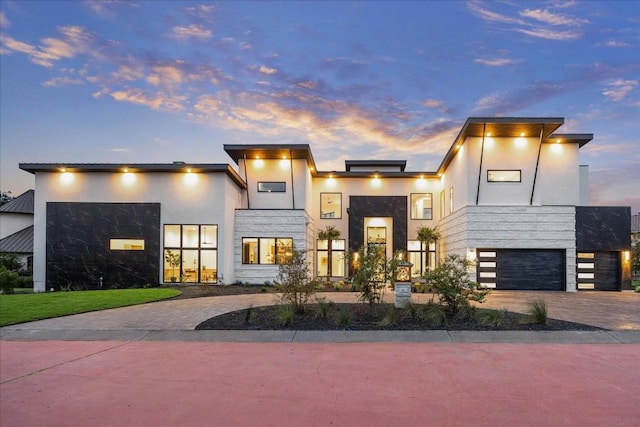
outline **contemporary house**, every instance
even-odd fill
[[[38,292],[74,283],[92,287],[180,282],[195,283],[231,283],[239,281],[260,284],[277,276],[278,264],[290,259],[292,247],[308,250],[312,271],[319,276],[348,277],[351,267],[344,262],[344,254],[367,245],[379,245],[391,256],[400,250],[412,264],[415,278],[452,252],[476,261],[473,273],[484,286],[500,289],[555,290],[630,290],[630,207],[592,207],[588,206],[588,168],[578,164],[578,150],[593,139],[591,134],[558,134],[564,118],[468,118],[436,171],[407,171],[405,160],[347,160],[343,171],[318,171],[309,144],[263,144],[223,146],[233,163],[193,164],[178,162],[167,164],[20,164],[20,168],[35,175],[34,286]],[[418,227],[437,227],[442,238],[425,248],[417,239]],[[341,236],[330,242],[317,239],[319,230],[334,226]]]
[[[29,190],[0,207],[0,253],[7,253],[16,255],[24,269],[32,269],[33,260],[34,190]]]

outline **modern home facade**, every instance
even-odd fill
[[[35,175],[34,287],[39,291],[73,285],[92,287],[143,285],[178,281],[190,283],[262,283],[276,279],[279,264],[288,260],[294,248],[307,250],[313,275],[346,278],[351,273],[344,256],[367,245],[380,245],[389,256],[401,251],[413,265],[413,274],[416,278],[447,254],[458,254],[476,262],[472,273],[482,285],[496,289],[559,290],[630,290],[630,207],[588,207],[588,169],[578,163],[578,151],[594,137],[590,134],[558,134],[563,118],[468,118],[436,171],[407,171],[405,160],[349,160],[342,171],[318,171],[309,144],[224,145],[234,165],[224,164],[20,164],[21,168]],[[442,238],[425,248],[417,239],[417,229],[425,226],[439,229]],[[341,234],[330,242],[318,239],[318,232],[332,226]]]

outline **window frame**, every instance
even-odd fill
[[[415,220],[432,220],[433,218],[433,193],[410,193],[410,219]],[[428,217],[415,217],[414,214],[414,203],[413,199],[414,195],[422,195],[424,196],[429,195],[430,200],[429,215]]]
[[[262,237],[242,237],[241,240],[242,265],[277,265],[289,263],[291,262],[293,253],[293,237],[272,237],[264,236]],[[246,240],[257,240],[257,262],[247,262],[244,249]],[[273,262],[262,262],[262,249],[263,241],[274,240],[273,246],[274,250],[273,257]],[[280,247],[290,248],[291,252],[290,256],[286,258],[289,262],[279,262],[283,256],[280,252]],[[279,242],[285,240],[289,240],[292,245],[280,245]]]
[[[126,252],[131,251],[145,251],[145,239],[133,238],[109,238],[109,251],[124,251]],[[126,242],[129,242],[128,247]],[[136,243],[134,246],[134,242]]]
[[[163,283],[172,283],[169,277],[176,277],[167,275],[167,267],[165,258],[168,250],[179,255],[179,267],[168,267],[171,269],[177,270],[180,283],[196,283],[213,284],[218,282],[218,234],[219,228],[218,224],[184,224],[168,223],[163,225],[162,252],[162,270],[163,274],[162,279]],[[184,280],[186,269],[184,267],[185,253],[190,254],[196,252],[195,258],[197,267],[194,271],[188,273],[195,273],[193,280]],[[196,235],[197,239],[197,245],[185,246],[185,229],[197,227]],[[202,257],[204,251],[209,255],[213,253],[214,265],[213,272],[209,273],[203,270]],[[177,245],[167,245],[167,227],[178,227],[178,238]],[[208,227],[215,227],[215,234],[213,242],[204,242],[203,238],[205,235],[203,229]]]
[[[522,183],[522,169],[488,169],[487,172],[487,182],[492,183]],[[500,180],[491,177],[492,173],[498,173],[501,172],[518,172],[518,180]]]
[[[347,273],[345,264],[346,246],[346,239],[338,238],[340,239],[331,239],[331,253],[332,257],[329,261],[329,240],[323,239],[316,239],[316,255],[317,277],[344,277]],[[333,264],[334,259],[332,258],[337,254],[342,254],[342,258],[337,258],[337,260],[342,262],[342,275],[334,275],[334,268],[340,268]],[[327,275],[321,275],[319,270],[321,254],[326,254],[327,260]],[[335,242],[342,242],[341,248],[335,248],[333,244]],[[320,242],[327,242],[326,248],[321,247]],[[329,271],[329,266],[331,266],[331,271]]]
[[[284,181],[258,181],[257,186],[257,192],[262,193],[286,193],[286,182]],[[282,190],[277,188],[273,189],[270,189],[262,188],[266,185],[270,185],[268,184],[276,184],[281,185]]]
[[[342,219],[342,193],[340,192],[321,192],[320,195],[320,219]],[[323,216],[323,195],[339,195],[339,210],[336,211],[337,215],[338,216],[329,216],[327,217]]]

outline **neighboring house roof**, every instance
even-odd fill
[[[34,226],[30,226],[6,237],[0,240],[0,252],[15,253],[33,253],[33,234]]]
[[[31,214],[32,216],[34,213],[34,190],[28,190],[19,196],[6,203],[0,207],[0,212],[9,213]]]

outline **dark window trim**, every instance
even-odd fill
[[[522,170],[520,169],[491,169],[487,170],[487,182],[494,183],[521,183],[522,181]],[[490,178],[490,173],[492,172],[518,172],[519,179],[518,181],[514,181],[508,180],[510,181],[492,180]]]
[[[166,223],[162,225],[162,259],[161,263],[163,270],[163,283],[169,283],[164,275],[165,255],[167,250],[178,252],[180,257],[180,266],[177,268],[181,276],[183,272],[182,260],[183,260],[183,251],[197,251],[198,263],[201,268],[202,263],[201,254],[202,251],[215,251],[216,265],[216,270],[218,269],[219,249],[218,245],[219,241],[219,225],[211,223],[204,224],[196,223]],[[198,247],[183,247],[183,226],[198,226]],[[206,227],[208,226],[212,226],[216,227],[215,237],[216,247],[202,247],[203,242],[201,240],[202,227]],[[169,246],[165,245],[166,239],[166,226],[176,226],[180,228],[179,237],[179,246]],[[210,281],[202,282],[200,275],[200,269],[199,267],[197,279],[200,278],[200,282],[184,282],[187,283],[204,283],[209,284],[218,283],[217,270],[215,274],[214,280]]]
[[[321,192],[320,195],[320,219],[342,219],[342,192]],[[324,195],[325,194],[339,194],[340,196],[340,208],[338,214],[340,216],[330,217],[323,217],[322,214],[322,195]]]
[[[257,191],[259,192],[278,193],[282,193],[286,192],[286,182],[284,181],[259,181],[257,184]],[[266,184],[281,184],[281,189],[275,188],[277,189],[261,189],[261,187]]]
[[[293,237],[271,237],[267,236],[259,237],[250,237],[241,237],[241,245],[242,265],[279,265],[278,261],[279,257],[278,248],[278,240],[291,240],[292,246],[293,249]],[[271,239],[275,240],[275,244],[274,263],[261,263],[260,259],[261,239]],[[245,239],[256,239],[258,246],[258,262],[254,263],[250,263],[245,261],[244,254],[244,245]]]
[[[410,219],[415,220],[432,220],[433,218],[433,208],[434,202],[433,197],[433,193],[429,193],[425,192],[417,193],[418,192],[414,193],[410,193],[409,201],[410,205]],[[431,195],[431,199],[430,216],[427,218],[415,218],[413,215],[413,204],[412,197],[415,193],[416,194],[422,195],[427,194]]]

